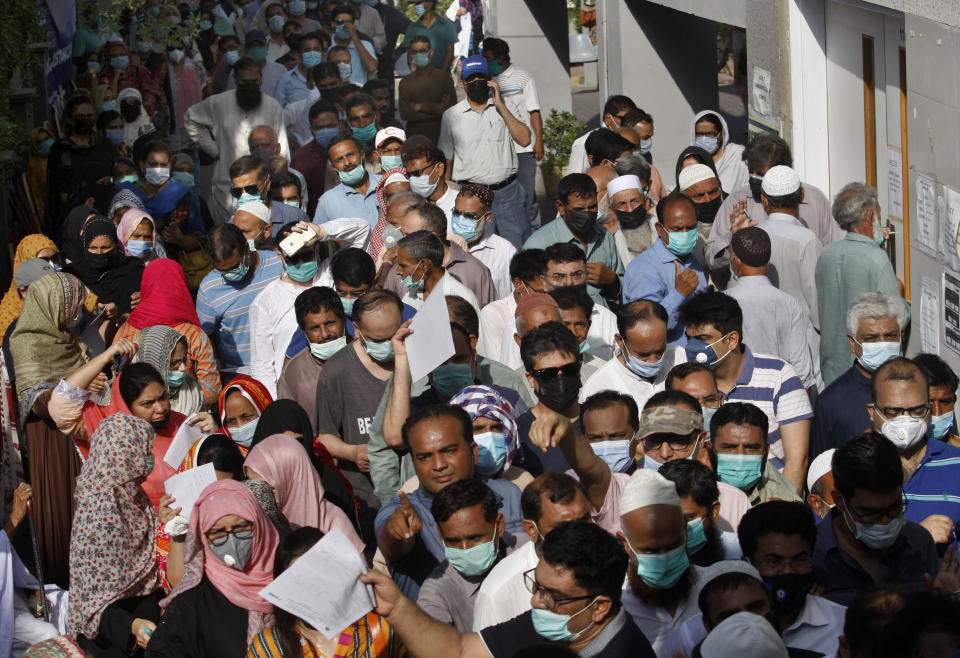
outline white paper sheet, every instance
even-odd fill
[[[357,577],[367,570],[362,558],[346,537],[338,529],[333,529],[277,578],[260,592],[260,596],[274,605],[307,622],[327,638],[335,638],[347,627],[365,615],[373,609],[375,600],[372,588],[358,581]]]
[[[180,427],[174,437],[163,459],[164,462],[173,469],[177,469],[193,444],[204,436],[198,425],[188,425],[188,421],[192,420],[197,414],[193,414]]]
[[[887,147],[887,154],[888,207],[888,215],[903,220],[903,190],[902,167],[902,156],[900,151],[893,148]]]
[[[942,243],[941,247],[944,257],[944,264],[949,268],[955,271],[960,271],[960,255],[957,248],[958,233],[960,233],[960,193],[946,186],[943,186],[944,210],[941,235]]]
[[[916,238],[918,247],[930,256],[936,257],[936,207],[937,203],[936,194],[936,184],[934,179],[922,174],[918,174],[916,179],[917,209],[914,225],[916,226]]]
[[[455,352],[446,301],[441,290],[435,289],[434,293],[429,296],[414,317],[410,326],[414,333],[405,340],[412,380],[415,382],[424,377],[452,356]]]
[[[921,281],[920,320],[921,348],[923,352],[939,354],[940,302],[938,281],[922,276]]]
[[[174,497],[176,501],[173,507],[182,507],[179,515],[189,520],[190,514],[196,501],[206,487],[218,481],[213,463],[208,463],[201,466],[186,470],[171,477],[164,482],[164,488],[166,493]]]
[[[754,65],[753,70],[752,92],[753,102],[753,109],[763,116],[771,116],[771,105],[770,96],[772,75],[770,70]]]
[[[960,278],[944,271],[942,276],[943,288],[943,320],[945,345],[960,355]]]

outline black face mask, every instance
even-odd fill
[[[120,107],[120,112],[124,120],[129,123],[135,121],[140,114],[140,104],[132,104],[122,103]]]
[[[150,422],[150,426],[151,425],[155,431],[159,431],[163,429],[166,425],[169,419],[169,416],[160,421],[156,421]]]
[[[764,577],[763,582],[770,596],[774,609],[778,611],[785,611],[794,610],[801,606],[805,597],[814,584],[814,575],[812,571],[807,574],[799,574],[793,573],[774,576]]]
[[[537,378],[539,389],[537,396],[542,403],[554,411],[561,412],[567,409],[576,402],[581,386],[581,381],[579,375],[561,375],[547,382]]]
[[[695,203],[696,214],[698,222],[712,224],[714,221],[716,214],[722,203],[722,193],[714,199],[703,203]]]
[[[236,86],[236,96],[237,102],[241,109],[248,111],[259,107],[262,101],[262,92],[259,85],[255,82],[245,82]]]
[[[86,260],[94,270],[102,272],[108,270],[113,264],[115,253],[114,249],[105,253],[95,254],[90,252],[86,252]]]
[[[598,212],[575,209],[567,209],[564,219],[571,232],[578,237],[584,238],[588,237],[597,223]]]
[[[629,230],[638,228],[643,225],[647,218],[647,212],[643,206],[640,206],[631,211],[614,211],[622,229]]]
[[[752,196],[754,201],[758,203],[762,203],[761,194],[762,196],[762,179],[756,179],[750,176],[748,183]]]
[[[95,124],[93,118],[84,117],[74,120],[73,132],[79,135],[89,135],[92,131]]]
[[[484,103],[490,96],[490,89],[487,84],[488,80],[477,80],[467,83],[466,94],[470,100],[476,103]]]

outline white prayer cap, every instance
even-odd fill
[[[721,560],[701,570],[698,576],[698,584],[704,586],[719,576],[730,573],[739,573],[753,577],[762,584],[762,578],[757,569],[751,564],[744,560]]]
[[[750,656],[756,658],[787,658],[789,654],[782,639],[767,619],[750,612],[739,612],[727,618],[714,628],[700,646],[702,658],[728,658],[732,656]]]
[[[830,449],[819,454],[809,466],[807,477],[807,487],[810,491],[816,482],[823,476],[832,470],[832,459],[835,449]]]
[[[619,506],[619,513],[621,517],[634,510],[653,505],[670,505],[681,509],[681,502],[674,483],[655,471],[648,469],[641,469],[634,473],[622,490]]]
[[[634,189],[639,191],[642,186],[639,177],[635,175],[624,175],[613,179],[606,185],[607,196],[612,199],[615,194],[621,191]]]
[[[782,165],[778,165],[769,169],[763,178],[762,186],[762,191],[769,196],[779,197],[788,195],[794,193],[800,189],[801,183],[799,177],[795,171],[790,167]]]
[[[123,89],[118,93],[117,98],[118,102],[122,101],[129,98],[132,98],[142,102],[142,95],[136,88],[128,87]]]
[[[270,223],[271,213],[270,208],[263,203],[258,201],[252,201],[243,204],[243,205],[237,208],[237,212],[242,211],[252,215],[260,219],[262,223]]]
[[[410,182],[404,173],[397,171],[387,176],[387,177],[383,184],[384,189],[388,186],[392,184],[404,182]]]
[[[684,191],[695,184],[706,180],[717,179],[713,171],[709,166],[698,163],[686,167],[682,169],[678,177],[678,185],[681,191]]]

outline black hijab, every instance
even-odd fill
[[[319,474],[324,490],[324,497],[344,511],[359,534],[358,514],[355,500],[349,483],[339,470],[331,463],[327,463],[316,455],[314,448],[314,431],[307,412],[295,401],[288,399],[278,399],[267,406],[261,414],[251,444],[251,448],[270,436],[290,431],[299,434],[298,438],[310,457],[312,464]]]
[[[98,215],[86,222],[80,233],[80,246],[82,250],[80,258],[67,266],[64,271],[76,276],[97,296],[100,303],[115,303],[120,314],[129,313],[131,309],[131,295],[140,289],[143,265],[141,260],[124,255],[119,246],[115,227],[112,222],[102,215]],[[90,245],[95,238],[107,235],[114,243],[114,249],[102,258],[88,251]]]
[[[97,215],[98,211],[90,206],[83,205],[72,208],[64,219],[61,229],[61,251],[70,262],[76,263],[82,259],[83,249],[80,236],[85,220],[91,215]]]
[[[683,162],[688,158],[692,157],[702,164],[708,166],[713,172],[721,189],[721,199],[725,199],[728,195],[722,188],[716,166],[712,156],[703,148],[696,146],[689,146],[682,151],[679,156],[676,163],[675,178],[679,189],[679,177],[680,173],[683,168]]]

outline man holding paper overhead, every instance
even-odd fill
[[[621,588],[628,564],[627,556],[617,539],[594,524],[582,521],[560,524],[545,537],[537,566],[522,575],[531,596],[532,609],[506,622],[486,628],[478,633],[461,633],[451,626],[430,617],[411,600],[402,594],[396,583],[382,573],[369,571],[360,577],[361,582],[374,585],[377,604],[376,611],[387,619],[412,655],[422,658],[509,658],[522,649],[559,643],[578,653],[607,658],[651,658],[655,656],[649,642],[621,606]]]

